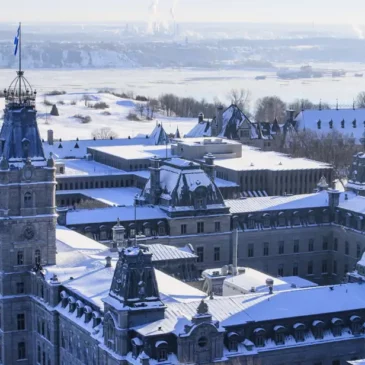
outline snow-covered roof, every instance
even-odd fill
[[[106,188],[90,189],[68,190],[60,190],[56,191],[56,197],[62,197],[62,195],[76,194],[80,194],[84,196],[101,202],[108,205],[113,206],[133,206],[135,197],[137,195],[139,196],[142,190],[134,187],[125,187],[123,188]]]
[[[237,171],[244,171],[267,170],[275,171],[290,170],[325,169],[331,169],[332,167],[328,164],[303,158],[293,158],[285,154],[271,151],[262,151],[256,148],[244,145],[242,145],[242,157],[238,158],[218,159],[214,160],[216,165],[225,168]]]
[[[356,283],[330,287],[326,286],[284,291],[274,291],[272,295],[266,293],[248,294],[240,296],[226,297],[216,297],[208,302],[209,310],[214,320],[219,320],[222,327],[242,325],[246,323],[284,320],[288,318],[311,316],[317,316],[320,320],[322,315],[348,311],[362,310],[365,305],[365,287]],[[200,301],[188,302],[190,303],[168,304],[165,319],[134,328],[143,335],[152,335],[166,333],[181,333],[185,326],[196,313]]]
[[[353,365],[365,365],[365,359],[360,360],[348,361],[348,364]]]
[[[266,197],[250,198],[239,200],[225,200],[225,204],[230,207],[231,214],[240,213],[275,211],[311,208],[328,207],[328,193],[324,191],[318,193],[287,196],[274,196]]]
[[[365,197],[361,196],[354,196],[352,193],[348,192],[345,194],[347,194],[348,200],[342,200],[339,205],[339,208],[350,211],[355,213],[364,214],[365,214]]]
[[[155,261],[178,260],[183,259],[195,259],[197,256],[187,247],[181,249],[176,247],[162,244],[151,244],[147,246],[150,253],[152,253],[152,260]]]
[[[171,206],[177,207],[188,206],[194,206],[195,192],[198,189],[204,188],[206,192],[206,205],[219,204],[224,205],[222,196],[219,190],[215,184],[201,168],[199,164],[186,160],[178,158],[173,158],[165,161],[163,166],[160,169],[160,187],[164,195],[162,198],[171,200]],[[151,181],[149,180],[146,185],[143,193],[148,202],[151,188]]]
[[[188,132],[185,136],[187,138],[206,137],[210,137],[211,135],[211,122],[207,121],[202,121],[204,122],[199,122],[195,125],[193,129]]]
[[[108,295],[113,277],[116,263],[118,259],[118,254],[114,252],[110,252],[107,247],[95,241],[64,227],[57,226],[56,230],[57,260],[57,265],[47,266],[44,268],[46,272],[46,279],[50,279],[55,274],[63,285],[103,309],[102,299]],[[206,297],[205,293],[155,269],[158,284],[162,299],[167,303],[186,302],[201,299]],[[166,246],[166,258],[181,254],[179,249],[170,246]],[[112,258],[111,267],[105,267],[107,255]],[[156,251],[161,251],[160,248],[154,249],[151,244],[151,252]],[[189,253],[181,251],[182,256]],[[168,254],[169,249],[172,253]]]
[[[132,147],[130,146],[113,146],[95,147],[97,148],[91,147],[93,151],[94,150],[113,156],[121,158],[130,160],[139,159],[149,159],[157,156],[162,158],[171,157],[171,150],[170,146],[154,146],[136,145]]]
[[[116,222],[119,216],[124,221],[134,221],[134,206],[127,206],[125,207],[114,207],[88,210],[84,209],[80,210],[71,210],[67,213],[66,218],[66,223],[69,227],[71,225],[99,223],[102,221],[103,223],[110,222]],[[156,207],[143,206],[137,208],[137,220],[163,219],[167,217],[166,213],[164,213],[161,209]]]
[[[64,174],[58,174],[57,178],[61,177],[72,176],[103,175],[116,175],[131,174],[131,172],[126,172],[107,165],[102,164],[98,162],[92,160],[80,159],[61,159],[56,161],[59,164],[64,164],[65,166]]]
[[[306,129],[307,130],[312,130],[319,133],[328,133],[334,130],[354,137],[357,143],[360,143],[360,139],[363,138],[365,123],[365,109],[330,109],[318,110],[312,109],[314,110],[305,110],[299,113],[295,120],[297,122],[296,127],[300,130]],[[344,128],[342,128],[342,121],[343,123]],[[318,127],[320,122],[320,130]],[[332,121],[332,129],[330,126]]]
[[[288,290],[292,288],[302,288],[317,286],[318,285],[309,281],[296,276],[292,277],[288,277],[276,278],[264,273],[254,269],[250,268],[245,268],[244,272],[238,275],[234,276],[228,276],[224,281],[223,286],[229,288],[236,290],[238,294],[248,292],[253,289],[257,292],[269,292],[269,288],[266,282],[268,279],[273,282],[273,287],[274,291]],[[223,294],[225,291],[223,288]]]

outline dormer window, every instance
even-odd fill
[[[350,317],[351,326],[351,330],[353,335],[359,335],[361,332],[361,318],[359,316],[355,315],[354,315]]]
[[[168,345],[166,341],[157,341],[155,345],[157,354],[157,359],[159,362],[166,361],[168,357]]]
[[[285,343],[285,336],[286,330],[284,326],[279,325],[274,327],[275,337],[275,343],[278,345],[284,345]]]
[[[313,334],[315,339],[323,339],[323,331],[325,326],[324,322],[319,320],[315,320],[312,324],[313,329],[312,330]]]
[[[309,210],[308,214],[309,214],[308,220],[309,224],[314,224],[316,223],[315,214],[313,210]]]
[[[270,228],[271,224],[270,215],[266,213],[266,214],[263,215],[263,227],[266,228]]]
[[[255,219],[253,215],[249,215],[248,218],[248,223],[247,225],[248,229],[254,229],[255,227]]]
[[[61,294],[62,307],[65,308],[66,308],[66,307],[68,303],[68,294],[64,291],[62,291]]]
[[[342,335],[342,333],[343,321],[339,318],[334,318],[331,320],[332,326],[332,332],[334,337],[338,337]]]
[[[322,212],[322,222],[325,223],[329,223],[329,213],[328,209],[324,209]]]
[[[101,323],[101,316],[99,312],[94,311],[92,314],[93,322],[93,328],[97,326]]]
[[[74,297],[70,296],[68,299],[69,305],[69,312],[72,313],[75,311],[76,305],[76,301]]]
[[[254,334],[255,338],[254,342],[256,347],[264,347],[265,345],[265,339],[266,333],[265,329],[262,328],[258,328],[254,330]]]
[[[84,309],[83,311],[84,307],[84,305],[79,299],[76,303],[77,311],[77,317],[79,318],[83,315]]]
[[[143,343],[141,339],[137,337],[136,337],[134,338],[133,338],[131,342],[132,342],[132,355],[135,359],[139,356],[140,352],[141,348],[142,350]]]
[[[295,337],[296,342],[303,342],[305,338],[305,334],[306,326],[302,323],[297,323],[293,326]]]
[[[293,214],[293,226],[299,226],[301,224],[299,212],[297,211],[296,210]]]
[[[90,322],[90,321],[92,317],[92,311],[91,307],[87,306],[85,306],[83,310],[84,310],[85,317],[84,318],[84,323],[86,323]]]
[[[228,350],[231,352],[237,352],[238,350],[239,337],[237,333],[233,332],[229,332],[227,336],[228,340]]]
[[[286,224],[286,220],[284,212],[280,212],[278,215],[278,226],[280,227],[284,227]]]

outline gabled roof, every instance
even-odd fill
[[[223,127],[218,136],[221,137],[225,137],[229,139],[239,139],[238,130],[241,125],[244,121],[247,121],[251,127],[253,126],[249,119],[236,105],[232,104],[231,106],[226,109],[223,113]],[[257,133],[255,130],[255,128],[251,128],[251,138],[257,138]]]

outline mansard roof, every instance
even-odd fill
[[[211,123],[210,121],[202,120],[204,121],[199,121],[193,128],[193,129],[188,132],[184,137],[187,138],[206,137],[211,137],[212,135],[211,127]]]
[[[200,194],[206,198],[206,205],[220,205],[224,206],[223,198],[217,186],[201,168],[199,164],[186,160],[178,158],[173,158],[168,160],[164,161],[164,165],[160,168],[160,187],[162,191],[161,198],[169,201],[171,207],[183,207],[194,206],[194,199],[196,198],[196,194]],[[151,187],[151,180],[148,180],[143,193],[144,198],[148,201]]]
[[[208,301],[210,314],[212,314],[213,320],[219,321],[221,326],[225,327],[242,325],[255,322],[275,321],[310,316],[319,319],[321,315],[332,314],[362,310],[365,305],[365,286],[355,283],[342,285],[317,287],[276,292],[272,294],[248,294],[240,296],[226,297],[217,297]],[[134,328],[142,335],[149,336],[165,333],[173,333],[178,334],[183,332],[185,326],[195,314],[200,300],[182,304],[178,303],[168,304],[165,314],[165,319]]]

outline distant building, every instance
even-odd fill
[[[225,110],[221,107],[217,108],[216,116],[210,121],[205,120],[202,112],[199,116],[197,125],[189,132],[185,136],[185,138],[218,137],[225,138],[238,141],[247,145],[250,145],[264,149],[270,149],[276,143],[278,143],[279,139],[275,140],[275,139],[280,133],[280,128],[277,122],[270,125],[269,123],[252,123],[248,117],[235,105],[232,105]]]
[[[364,145],[365,109],[359,109],[355,108],[349,109],[341,109],[338,108],[334,109],[311,109],[301,111],[294,120],[295,130],[308,130],[325,134],[334,131],[338,132],[353,138],[357,145]]]

